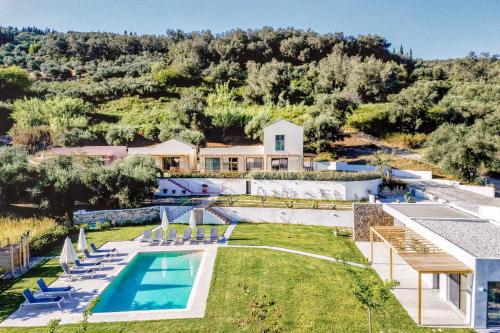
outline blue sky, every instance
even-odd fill
[[[187,30],[210,30],[215,33],[238,27],[245,29],[265,26],[310,29],[323,33],[341,31],[349,35],[374,33],[382,35],[398,50],[400,43],[407,49],[412,48],[415,57],[427,59],[463,57],[470,51],[500,54],[500,0],[343,0],[302,0],[211,0],[135,0],[0,0],[0,25],[49,27],[61,31],[109,31],[114,32],[133,31],[139,33],[160,34],[169,28]]]

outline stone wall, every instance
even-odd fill
[[[371,226],[379,225],[390,226],[394,225],[394,221],[393,217],[383,211],[382,204],[358,203],[353,203],[354,229],[354,241],[369,241],[370,232],[369,231]]]
[[[151,206],[153,207],[148,207],[129,209],[106,210],[94,211],[78,211],[74,213],[74,224],[76,225],[85,223],[110,222],[117,224],[130,223],[138,223],[138,224],[159,219],[160,210],[160,206]]]

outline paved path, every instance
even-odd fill
[[[451,203],[458,205],[475,205],[496,206],[500,206],[500,198],[492,198],[454,187],[450,185],[432,181],[412,180],[404,180],[417,189]]]
[[[325,260],[332,262],[341,263],[345,263],[349,265],[358,267],[365,268],[365,266],[359,263],[352,262],[348,261],[343,261],[339,259],[332,257],[302,251],[286,248],[277,247],[271,246],[247,245],[226,245],[227,247],[236,248],[250,248],[265,249],[296,254]]]

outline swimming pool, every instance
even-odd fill
[[[99,301],[94,309],[94,313],[133,311],[179,309],[186,309],[202,257],[202,251],[184,251],[182,252],[139,252],[131,261],[105,289],[101,294]]]

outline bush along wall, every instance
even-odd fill
[[[299,180],[322,181],[358,181],[371,180],[380,178],[380,174],[377,172],[272,172],[258,171],[256,172],[231,172],[209,173],[177,173],[171,177],[174,178],[213,178],[236,179],[276,180]]]

